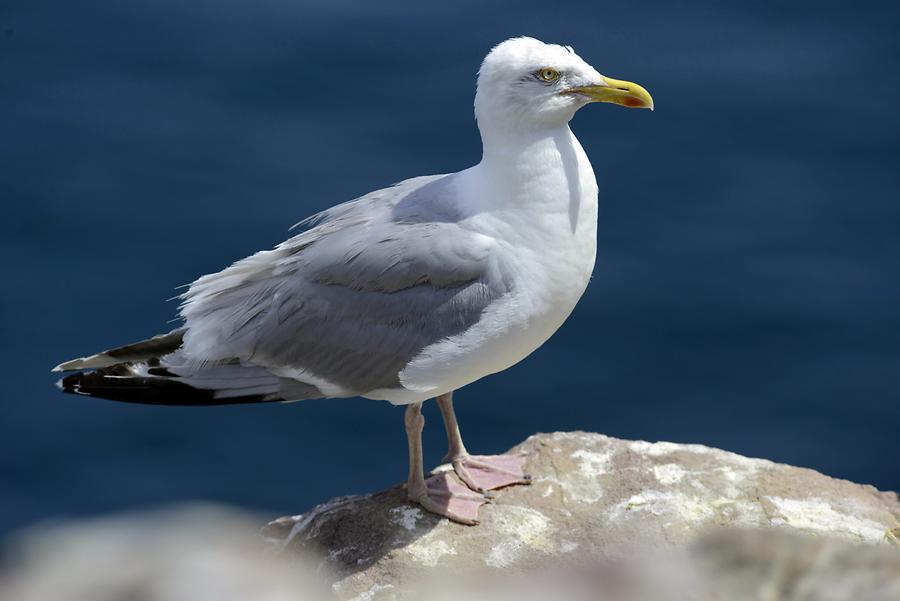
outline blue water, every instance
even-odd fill
[[[591,2],[584,5],[540,2],[355,3],[338,0],[311,7],[294,0],[94,1],[5,0],[0,6],[0,197],[2,201],[2,418],[0,424],[0,532],[54,515],[81,515],[189,498],[215,499],[279,513],[297,513],[330,496],[385,488],[405,478],[406,447],[400,410],[376,401],[348,400],[215,408],[144,407],[62,395],[48,369],[62,360],[165,331],[175,313],[174,287],[284,238],[289,225],[318,210],[412,175],[458,170],[478,161],[480,148],[471,108],[476,67],[491,44],[522,33],[571,45],[603,73],[643,83],[657,100],[655,113],[595,105],[581,112],[572,125],[596,167],[601,189],[599,257],[593,281],[573,316],[554,338],[524,363],[459,392],[458,407],[468,446],[479,452],[501,451],[536,431],[585,429],[621,437],[697,442],[812,468],[886,489],[900,489],[900,147],[898,3],[882,2]],[[443,453],[444,438],[434,408],[427,409],[426,448],[432,463]]]

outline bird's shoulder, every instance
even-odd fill
[[[296,259],[296,266],[306,278],[321,283],[345,285],[353,288],[390,292],[425,283],[438,287],[454,286],[485,276],[496,242],[492,237],[470,230],[458,202],[455,178],[452,174],[420,177],[401,182],[389,188],[376,191],[318,214],[307,222],[309,229],[283,243],[277,250]]]

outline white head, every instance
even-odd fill
[[[555,126],[567,123],[578,109],[592,102],[610,102],[633,108],[653,108],[652,99],[645,89],[633,83],[606,78],[576,54],[571,47],[545,43],[530,37],[520,37],[507,40],[494,47],[485,58],[479,71],[475,105],[475,112],[480,128],[500,126],[522,128]]]

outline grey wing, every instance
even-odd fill
[[[186,357],[206,362],[231,359],[266,368],[271,373],[313,385],[325,396],[351,396],[377,389],[400,387],[398,374],[424,347],[462,332],[478,322],[484,309],[508,290],[496,259],[494,239],[467,231],[446,212],[427,208],[449,192],[443,178],[418,179],[335,208],[315,227],[271,250],[256,254],[219,273],[199,279],[184,296],[182,315],[186,322],[184,352]]]

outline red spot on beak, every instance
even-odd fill
[[[634,108],[644,106],[644,102],[639,99],[632,97],[625,97],[623,100],[623,104],[627,107]]]

